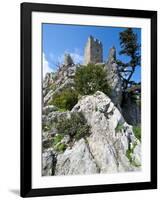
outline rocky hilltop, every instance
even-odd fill
[[[55,100],[64,90],[70,90],[72,95],[76,93],[75,76],[77,69],[81,68],[79,64],[75,64],[69,54],[65,55],[64,62],[55,73],[47,73],[43,81],[43,94],[42,127],[43,133],[42,140],[43,152],[42,156],[43,160],[42,165],[42,176],[59,175],[90,174],[99,173],[111,173],[133,171],[139,171],[141,168],[141,142],[136,133],[135,126],[140,123],[140,105],[138,104],[139,96],[134,93],[135,97],[135,101],[133,101],[134,97],[131,95],[132,88],[124,104],[122,106],[122,86],[121,79],[118,72],[118,68],[116,60],[116,50],[113,46],[109,51],[109,55],[107,61],[103,63],[95,63],[96,66],[101,65],[106,75],[106,79],[110,87],[109,95],[99,90],[92,94],[84,95],[79,94],[74,104],[64,111]],[[61,99],[62,102],[66,100]],[[72,97],[73,102],[74,97]]]

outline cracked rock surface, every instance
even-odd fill
[[[44,151],[43,162],[44,164],[43,169],[43,173],[49,175],[67,175],[86,174],[107,173],[126,172],[133,171],[137,171],[141,170],[141,145],[140,141],[136,138],[133,132],[132,126],[126,122],[118,108],[114,104],[109,97],[102,92],[98,91],[95,94],[91,95],[82,96],[72,110],[64,113],[60,113],[56,111],[52,111],[48,120],[53,121],[60,115],[64,117],[70,118],[71,113],[77,113],[81,112],[86,119],[87,123],[90,127],[90,134],[78,140],[71,141],[70,137],[65,136],[61,141],[63,143],[68,146],[63,152],[55,153],[52,147],[49,152]],[[51,134],[48,134],[49,139],[51,139]],[[117,130],[119,124],[121,128]],[[54,159],[54,165],[53,162],[53,157]]]

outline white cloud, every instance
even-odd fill
[[[75,52],[76,53],[70,53],[71,56],[75,64],[76,63],[77,64],[78,63],[82,63],[83,61],[83,56],[82,56],[79,54]]]
[[[58,57],[54,54],[50,52],[48,56],[49,56],[50,60],[50,63],[46,58],[45,53],[43,53],[43,77],[45,77],[45,74],[48,72],[52,72],[57,70],[58,65],[65,63],[64,62],[64,56],[66,53],[70,54],[75,64],[79,64],[78,63],[82,64],[83,60],[83,56],[81,54],[79,49],[74,49],[74,51],[72,52],[68,51],[70,50],[65,50],[64,53],[59,56]],[[52,63],[53,69],[51,66]]]
[[[45,74],[48,72],[53,72],[53,69],[51,68],[49,63],[46,58],[44,52],[43,55],[43,77],[45,77]]]
[[[81,63],[80,64],[83,62],[83,56],[81,55],[79,50],[77,49],[75,49],[74,52],[71,52],[67,50],[60,56],[58,58],[58,63],[63,63],[64,61],[64,56],[66,53],[71,55],[72,58],[75,64]]]

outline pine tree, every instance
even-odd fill
[[[129,62],[125,63],[119,60],[116,62],[118,62],[120,75],[122,77],[123,83],[123,87],[124,93],[127,89],[127,88],[131,86],[134,82],[135,81],[131,81],[131,79],[135,71],[137,66],[140,66],[140,62],[141,58],[140,53],[140,45],[138,42],[137,34],[133,32],[132,28],[128,28],[122,32],[121,31],[119,37],[120,41],[121,51],[118,53],[121,55],[125,55],[129,57]]]

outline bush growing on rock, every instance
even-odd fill
[[[99,65],[89,64],[86,66],[82,66],[79,68],[77,68],[77,69],[74,80],[75,80],[76,88],[78,92],[82,95],[86,95],[93,94],[97,91],[101,91],[105,93],[105,94],[109,94],[110,90],[109,84],[107,82],[106,77],[106,73],[104,70],[103,65]]]
[[[60,143],[63,138],[63,136],[59,134],[58,134],[54,137],[53,141],[53,145],[58,145],[56,144]]]
[[[66,150],[67,146],[67,145],[63,143],[58,143],[60,144],[56,145],[55,150],[59,152],[64,152]]]
[[[73,113],[75,112],[71,113],[71,117],[69,118],[64,118],[59,121],[56,125],[56,127],[58,131],[59,134],[68,135],[72,136],[71,137],[71,138],[75,138],[77,140],[90,134],[89,133],[90,128],[85,119],[82,113]]]
[[[115,129],[116,133],[121,132],[121,131],[124,127],[124,125],[123,127],[124,123],[118,123]]]
[[[137,126],[133,126],[133,131],[135,135],[135,137],[141,141],[141,126],[139,125]]]
[[[76,91],[69,88],[67,88],[65,89],[59,93],[53,96],[53,98],[50,102],[50,105],[54,105],[60,109],[60,111],[62,111],[71,110],[78,101],[78,93]]]
[[[126,153],[126,157],[127,157],[131,165],[135,166],[136,167],[140,167],[141,166],[140,163],[137,163],[132,156],[134,152],[134,150],[137,145],[137,143],[134,143],[132,148],[127,149]]]
[[[60,152],[64,152],[66,150],[67,146],[68,145],[63,142],[62,141],[62,140],[64,136],[61,134],[56,134],[54,138],[53,139],[53,147],[55,151]]]

